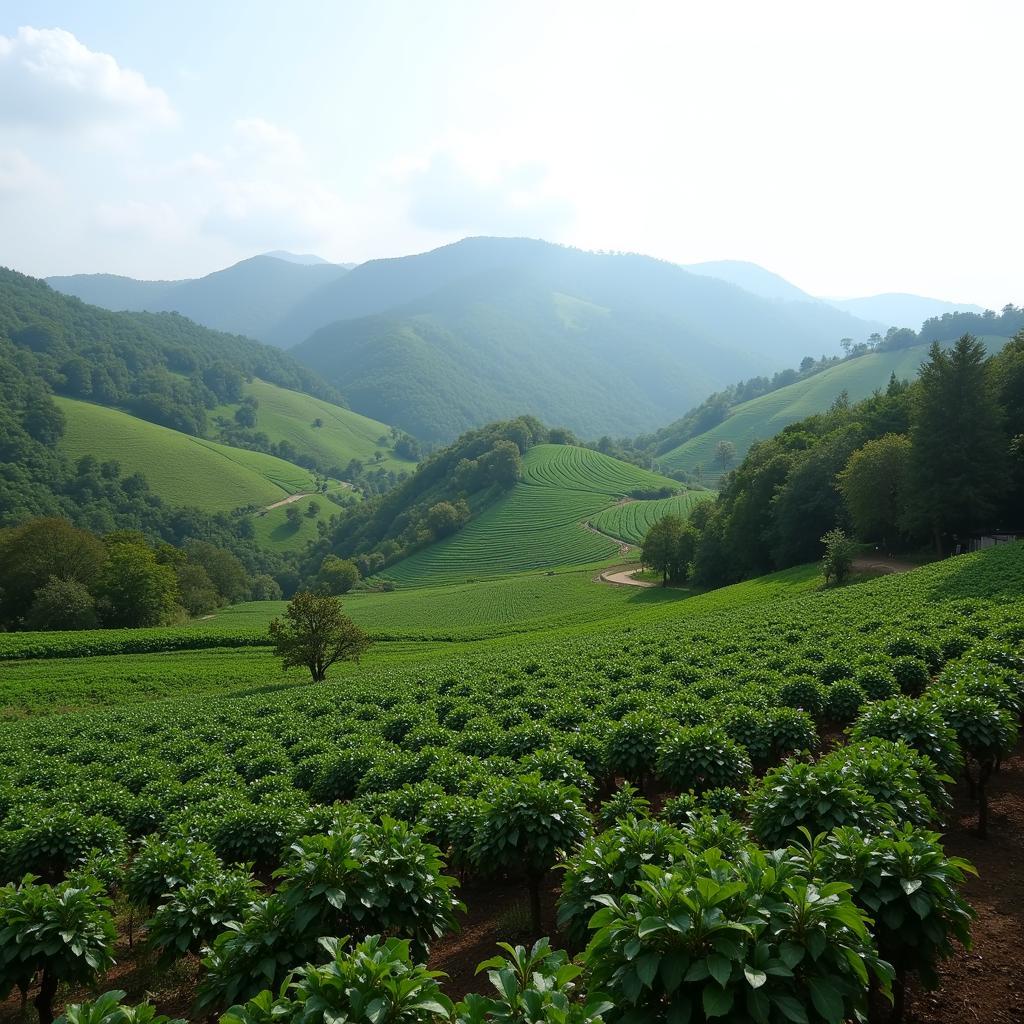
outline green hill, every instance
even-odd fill
[[[346,273],[347,267],[326,263],[308,264],[266,253],[200,278],[174,281],[146,281],[109,274],[84,274],[50,278],[46,280],[55,290],[107,309],[156,312],[175,311],[205,326],[266,341],[271,340],[278,322],[315,290]]]
[[[619,538],[628,543],[637,545],[641,544],[650,527],[660,519],[668,515],[687,517],[697,504],[714,498],[716,492],[691,490],[682,494],[663,499],[622,501],[600,512],[590,520],[591,525],[600,532]]]
[[[658,464],[662,470],[693,473],[697,466],[702,466],[704,482],[717,480],[722,468],[715,463],[715,450],[720,441],[730,441],[736,446],[738,463],[755,442],[775,435],[785,427],[806,417],[827,410],[842,392],[846,392],[851,402],[856,402],[885,386],[892,373],[899,379],[913,379],[927,355],[928,345],[923,344],[896,351],[872,352],[840,363],[814,375],[734,407],[725,420],[709,430],[658,457]],[[992,336],[983,338],[990,352],[996,351],[1006,343],[1006,338]]]
[[[591,450],[565,445],[540,444],[529,449],[523,459],[523,479],[457,533],[391,566],[382,576],[402,585],[411,586],[488,577],[534,569],[601,563],[619,555],[619,544],[585,525],[632,490],[676,486],[665,478]]]
[[[269,505],[295,493],[313,490],[313,480],[309,473],[298,466],[266,454],[235,448],[192,436],[133,417],[124,412],[58,396],[55,401],[66,416],[66,427],[58,447],[74,460],[89,455],[101,461],[118,460],[125,475],[138,472],[146,478],[154,492],[169,504],[195,507],[207,511],[229,511],[240,507]]]
[[[390,446],[393,442],[387,425],[331,403],[257,379],[243,385],[243,396],[257,400],[255,431],[264,433],[275,445],[286,441],[299,455],[314,459],[318,465],[342,469],[353,459],[395,470],[411,471],[416,463],[395,457]],[[232,416],[238,404],[217,409],[220,415]],[[313,424],[318,420],[323,424],[318,427]]]
[[[335,383],[351,407],[431,441],[446,441],[479,424],[524,413],[588,436],[633,434],[652,429],[741,375],[763,374],[834,346],[843,335],[865,340],[874,327],[822,303],[775,303],[719,280],[690,273],[676,265],[635,254],[590,253],[529,239],[471,238],[420,255],[366,263],[313,292],[283,323],[282,343],[295,345],[294,356]]]

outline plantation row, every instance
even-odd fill
[[[591,518],[591,523],[597,530],[639,546],[652,526],[666,516],[673,515],[686,519],[697,503],[713,499],[712,491],[688,491],[669,498],[646,501],[632,501],[619,504],[603,510]]]
[[[481,658],[361,674],[343,682],[244,699],[188,701],[10,725],[2,751],[0,871],[13,884],[28,871],[52,884],[84,870],[94,877],[77,896],[98,921],[106,911],[101,888],[115,888],[152,921],[149,938],[168,960],[211,946],[199,992],[202,1012],[258,997],[238,1019],[264,1019],[291,968],[313,962],[274,1013],[291,1015],[312,977],[356,978],[373,963],[391,965],[363,978],[376,999],[382,977],[420,978],[404,947],[352,946],[365,935],[387,934],[411,940],[414,960],[455,924],[460,907],[445,862],[469,879],[496,872],[521,877],[531,893],[536,926],[541,878],[564,856],[559,926],[576,949],[587,942],[582,981],[596,1002],[573,1004],[573,1020],[661,1020],[842,1021],[864,1008],[871,976],[882,989],[916,971],[926,984],[953,936],[965,937],[968,913],[958,893],[964,866],[946,858],[930,828],[948,808],[947,784],[969,771],[984,825],[984,784],[1014,743],[1024,697],[1023,545],[1016,545],[841,591],[561,643],[509,643]],[[21,920],[69,894],[29,885],[0,892],[0,923]],[[13,984],[45,961],[8,941],[0,974]],[[621,778],[642,791],[655,784],[674,793],[658,821],[647,821],[642,792],[613,785]],[[363,1019],[343,984],[333,998],[303,1011]],[[849,724],[852,744],[814,758],[822,727]],[[501,1000],[516,997],[515,966],[497,967]],[[264,881],[276,869],[275,891],[260,896],[247,865]],[[445,1004],[404,1019],[451,1016]],[[567,996],[568,975],[542,993]],[[318,946],[321,936],[353,937]],[[832,834],[807,849],[808,836]]]
[[[583,527],[584,522],[592,521],[616,499],[634,490],[678,486],[668,479],[586,449],[565,445],[541,444],[529,449],[523,459],[523,478],[512,490],[455,534],[399,562],[380,575],[402,584],[415,586],[488,577],[548,567],[592,564],[610,559],[618,553],[615,542]],[[681,502],[693,501],[693,495],[682,495]]]

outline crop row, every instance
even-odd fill
[[[708,491],[688,491],[670,498],[651,500],[627,501],[605,509],[596,514],[591,520],[592,525],[603,533],[616,537],[633,544],[641,544],[650,528],[661,519],[668,515],[674,515],[686,519],[696,504],[711,499],[712,493]]]

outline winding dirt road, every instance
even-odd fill
[[[620,569],[606,570],[600,574],[600,581],[610,584],[648,588],[658,586],[654,582],[635,579],[634,576],[643,570],[639,567],[625,570]]]

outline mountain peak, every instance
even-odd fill
[[[323,265],[332,262],[314,254],[297,254],[282,250],[275,250],[261,254],[261,255],[300,265]]]

